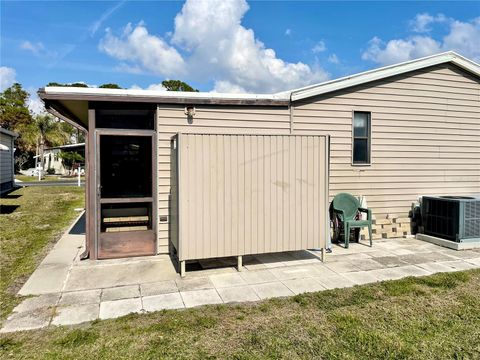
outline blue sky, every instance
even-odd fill
[[[285,90],[447,50],[454,50],[480,62],[480,2],[246,2],[242,0],[189,0],[185,2],[159,2],[147,1],[43,2],[1,1],[1,43],[2,89],[16,80],[31,92],[49,82],[71,82],[82,81],[92,85],[114,82],[126,88],[136,87],[140,88],[161,89],[160,82],[168,78],[181,79],[204,91],[237,92],[273,92]]]

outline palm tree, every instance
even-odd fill
[[[42,172],[44,167],[44,150],[46,146],[56,146],[68,143],[72,135],[71,128],[61,121],[56,119],[49,114],[39,114],[34,117],[32,123],[23,131],[22,136],[24,139],[29,140],[28,142],[36,145],[36,151],[37,159],[40,158]]]

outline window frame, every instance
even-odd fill
[[[372,142],[372,112],[363,110],[352,110],[352,119],[351,121],[352,125],[351,148],[351,166],[363,167],[372,165],[371,140]],[[356,138],[361,139],[367,139],[367,154],[368,158],[367,162],[354,162],[354,146]],[[362,113],[368,115],[367,127],[367,137],[355,137],[355,125],[354,121],[356,113]]]

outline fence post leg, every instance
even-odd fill
[[[182,278],[185,277],[186,273],[186,266],[185,261],[180,261],[180,275]]]
[[[321,251],[321,261],[324,262],[326,261],[326,248],[322,248]]]
[[[242,256],[238,256],[237,259],[237,271],[240,271],[238,272],[242,271],[243,266],[242,263]]]

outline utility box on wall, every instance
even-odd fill
[[[324,249],[329,235],[328,211],[329,136],[297,135],[223,135],[201,134],[178,134],[172,139],[171,230],[171,242],[180,261],[310,249]]]

